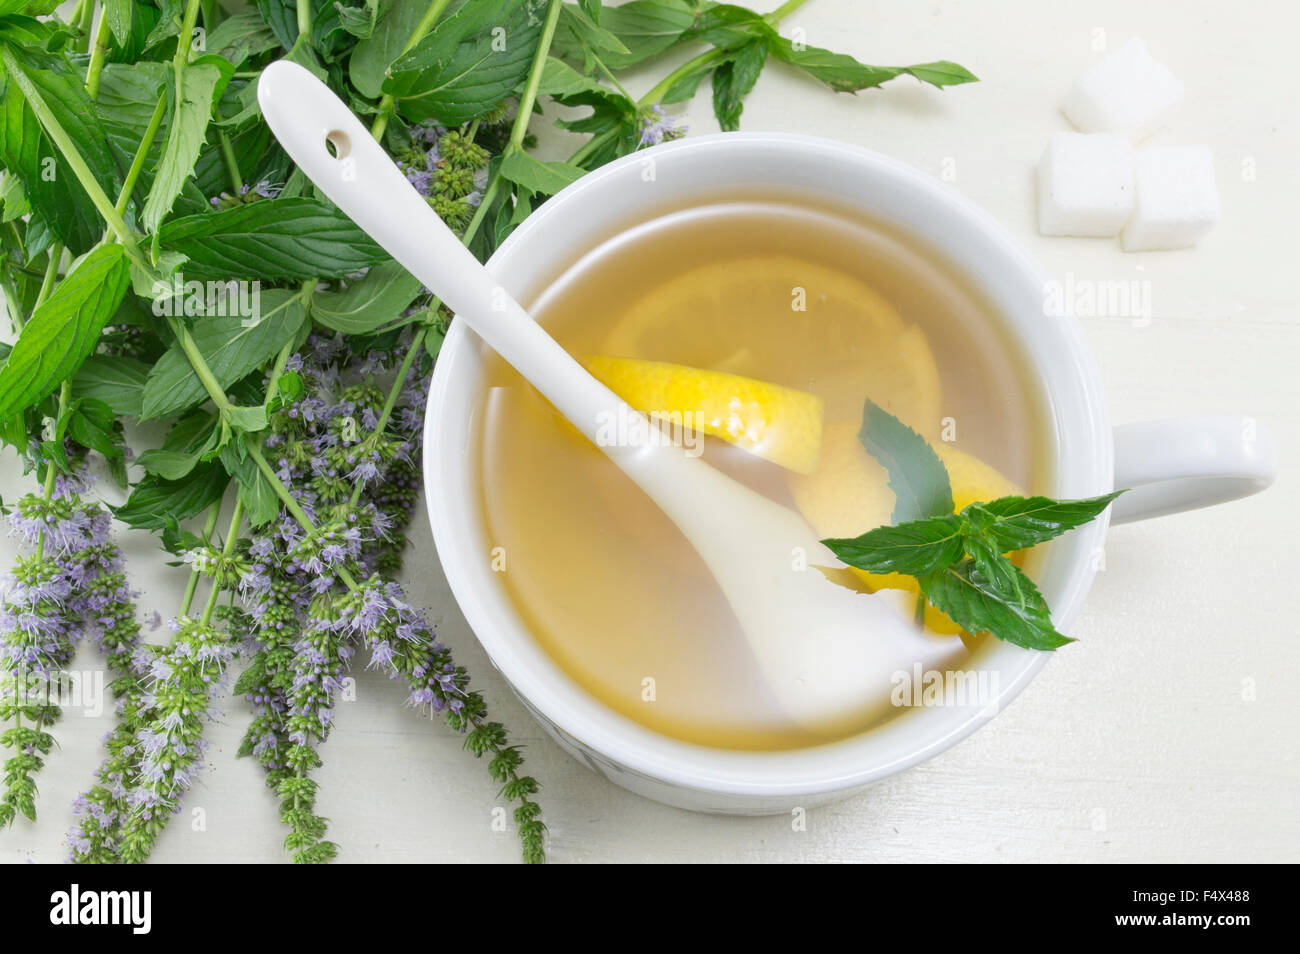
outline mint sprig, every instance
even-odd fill
[[[1006,555],[1045,542],[1095,519],[1123,490],[1081,500],[1058,500],[1042,496],[1007,496],[986,502],[974,502],[955,514],[950,478],[940,458],[924,438],[868,398],[860,438],[864,447],[884,465],[897,498],[892,525],[879,527],[853,538],[833,538],[822,541],[843,563],[875,574],[898,573],[916,578],[922,597],[971,634],[991,633],[999,639],[1034,650],[1054,650],[1073,640],[1055,630],[1047,603],[1029,576]]]

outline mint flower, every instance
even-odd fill
[[[108,540],[109,518],[101,506],[82,502],[83,477],[54,474],[43,495],[29,494],[20,499],[9,520],[14,533],[37,552],[19,559],[0,589],[0,720],[13,725],[0,735],[0,743],[15,753],[5,761],[4,793],[0,800],[0,824],[11,824],[19,814],[35,820],[36,774],[56,742],[47,728],[61,717],[59,698],[66,668],[82,635],[90,631],[106,652],[117,653],[130,641],[130,621],[124,621],[114,600],[122,596],[119,580],[100,581],[103,570],[116,568],[116,550]]]
[[[252,184],[244,183],[234,193],[224,192],[210,198],[209,203],[214,209],[228,209],[264,199],[277,198],[282,190],[282,185],[278,185],[265,180]]]
[[[680,126],[666,113],[662,106],[655,104],[641,118],[641,128],[638,149],[682,138],[687,134],[689,127],[684,125]]]
[[[223,683],[233,653],[226,637],[215,627],[189,617],[181,617],[168,624],[176,634],[170,646],[157,648],[143,679],[145,689],[139,700],[138,727],[135,738],[136,778],[128,778],[131,813],[124,821],[119,850],[121,860],[130,863],[145,861],[169,816],[179,810],[181,797],[194,781],[206,743],[203,738],[204,725],[212,718],[211,703]]]
[[[467,732],[467,746],[477,755],[491,753],[490,772],[502,785],[503,796],[519,803],[515,816],[527,860],[542,860],[545,827],[533,796],[538,783],[518,773],[523,755],[507,743],[502,726],[487,721],[484,700],[468,688],[468,676],[390,575],[400,569],[404,536],[419,495],[419,455],[428,377],[414,375],[401,386],[386,420],[382,418],[388,393],[375,382],[390,371],[394,353],[373,352],[355,357],[340,351],[335,340],[314,335],[287,365],[305,384],[300,398],[273,413],[264,448],[296,500],[318,525],[310,537],[287,515],[265,526],[248,544],[239,590],[249,623],[249,665],[234,688],[252,705],[253,717],[239,754],[257,758],[267,771],[267,782],[281,798],[281,816],[291,830],[285,845],[301,863],[329,860],[338,848],[325,838],[326,822],[314,813],[316,786],[310,775],[321,764],[317,748],[329,738],[339,687],[358,650],[366,650],[366,666],[407,682],[409,706],[428,715],[441,714],[454,729]],[[354,591],[341,583],[342,572],[358,582]]]

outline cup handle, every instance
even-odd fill
[[[1251,417],[1225,415],[1175,418],[1122,425],[1114,429],[1115,468],[1114,487],[1130,489],[1113,503],[1111,524],[1125,523],[1205,507],[1254,494],[1267,488],[1276,477],[1276,449],[1271,434],[1262,423]]]

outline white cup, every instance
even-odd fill
[[[503,286],[525,305],[579,257],[635,224],[739,190],[799,193],[899,231],[943,259],[982,292],[1029,364],[1046,402],[1054,497],[1079,498],[1132,487],[1112,508],[1118,523],[1217,503],[1262,490],[1275,476],[1275,449],[1263,425],[1242,417],[1189,418],[1112,428],[1098,376],[1073,319],[1045,315],[1045,276],[994,218],[929,176],[872,152],[828,140],[776,133],[730,134],[689,138],[629,155],[582,178],[543,205],[502,245],[488,264]],[[935,755],[975,730],[1021,690],[1049,656],[999,642],[980,655],[980,672],[995,692],[977,705],[938,706],[904,714],[855,737],[811,748],[771,752],[728,751],[697,745],[652,732],[597,701],[562,671],[530,634],[492,567],[479,502],[479,432],[484,420],[486,348],[462,323],[453,323],[436,364],[426,421],[424,472],[430,520],[444,571],[462,612],[496,666],[543,727],[577,759],[621,786],[667,804],[701,811],[750,814],[783,812],[839,797]],[[1104,517],[1048,545],[1036,578],[1059,628],[1067,629],[1093,579],[1107,526]]]

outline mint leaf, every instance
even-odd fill
[[[556,57],[549,57],[543,67],[538,90],[539,95],[554,97],[566,105],[583,105],[608,104],[624,106],[630,111],[635,111],[635,104],[620,92],[580,72]]]
[[[939,572],[961,558],[963,551],[962,522],[955,514],[912,521],[895,526],[882,526],[851,539],[828,539],[821,541],[845,564],[873,573],[896,572],[919,577]]]
[[[600,26],[618,39],[628,52],[603,54],[601,60],[612,70],[620,70],[659,54],[676,44],[695,21],[695,12],[686,0],[633,0],[626,4],[601,8],[598,20]],[[572,44],[557,36],[556,50],[573,56]]]
[[[72,394],[74,398],[94,398],[107,404],[115,414],[138,418],[141,413],[141,397],[150,368],[145,363],[126,355],[101,355],[88,357],[71,381]]]
[[[689,72],[677,79],[665,92],[661,98],[660,103],[664,105],[668,105],[691,100],[695,95],[699,85],[703,78],[713,70],[713,63],[706,63],[705,65]]]
[[[361,41],[354,47],[349,60],[349,79],[359,92],[368,98],[375,99],[381,95],[388,68],[402,53],[403,47],[424,14],[426,5],[412,2],[391,2],[384,4],[369,38]]]
[[[237,483],[239,500],[244,504],[246,516],[251,526],[258,527],[273,519],[279,511],[280,501],[266,477],[262,474],[252,457],[247,454],[242,445],[231,443],[222,448],[220,461]]]
[[[889,485],[896,495],[896,505],[891,518],[895,525],[922,518],[952,514],[954,507],[951,486],[946,469],[935,451],[922,436],[867,398],[864,408],[863,424],[859,436],[863,445],[888,471]]]
[[[541,28],[541,19],[524,0],[498,0],[494,3],[465,3],[441,21],[415,47],[392,64],[381,90],[395,96],[401,116],[415,122],[434,120],[445,125],[457,125],[479,119],[493,110],[522,83],[530,69]]]
[[[104,15],[113,36],[120,46],[128,40],[131,31],[133,0],[106,0],[103,5]]]
[[[695,23],[688,34],[690,39],[708,43],[724,51],[734,50],[756,38],[773,42],[780,40],[777,32],[762,15],[741,6],[730,4],[715,4],[701,10]]]
[[[727,60],[714,71],[712,82],[714,111],[722,131],[733,131],[739,128],[739,121],[743,108],[742,100],[753,88],[768,56],[768,45],[762,38],[752,40],[736,49]]]
[[[621,92],[584,75],[553,56],[545,63],[538,94],[549,96],[564,106],[591,106],[591,114],[567,119],[557,119],[557,125],[572,132],[593,134],[597,137],[611,133],[610,138],[584,158],[580,164],[584,169],[593,169],[614,158],[632,151],[637,147],[641,135],[637,103]],[[504,206],[506,212],[497,223],[516,224],[531,209],[517,206],[513,211]]]
[[[228,419],[231,426],[245,432],[256,432],[266,429],[269,423],[268,415],[266,407],[262,405],[253,405],[249,406],[234,406],[229,410]]]
[[[560,161],[542,161],[521,150],[511,150],[505,157],[500,166],[500,175],[534,194],[553,195],[585,174],[585,169]]]
[[[419,295],[423,285],[396,262],[385,262],[371,268],[364,277],[351,283],[342,291],[314,293],[311,304],[311,314],[316,323],[346,334],[368,334],[405,323],[403,313]]]
[[[333,4],[339,19],[339,25],[342,30],[354,37],[361,39],[367,39],[372,35],[378,15],[378,0],[366,0],[365,6],[360,8],[344,6],[339,3]]]
[[[1030,578],[1019,568],[1000,555],[996,563],[982,566],[974,560],[966,559],[938,573],[920,579],[921,591],[931,603],[971,634],[991,633],[999,639],[1029,649],[1050,651],[1074,641],[1054,630],[1047,604]]]
[[[96,111],[117,164],[122,168],[129,168],[160,98],[164,93],[164,84],[170,84],[172,73],[166,64],[147,61],[136,63],[107,63],[101,74],[98,95],[95,101]],[[147,155],[136,185],[137,194],[147,192],[159,160],[156,147]],[[164,115],[163,126],[154,136],[160,140],[168,131],[171,117]]]
[[[208,212],[171,219],[159,229],[160,244],[187,256],[186,278],[209,279],[254,278],[272,281],[343,277],[388,259],[387,254],[338,209],[320,200],[304,198],[278,198],[258,201],[217,212]]]
[[[614,33],[603,27],[584,10],[580,7],[566,5],[561,8],[561,24],[570,31],[580,44],[604,56],[609,54],[620,55],[630,55],[630,50]]]
[[[129,526],[140,529],[162,530],[170,520],[179,522],[197,514],[222,497],[230,480],[225,469],[216,461],[198,465],[184,480],[170,481],[148,475],[136,485],[124,505],[113,509],[114,515]]]
[[[116,312],[129,284],[129,270],[121,245],[113,244],[98,247],[83,258],[53,291],[20,332],[18,339],[0,371],[0,421],[38,402],[71,376],[94,349],[104,326]]]
[[[73,402],[69,409],[67,435],[80,446],[99,452],[110,460],[121,458],[123,438],[121,428],[117,425],[116,416],[110,407],[103,402],[90,398],[84,398]]]
[[[229,61],[236,70],[249,58],[272,49],[278,44],[273,31],[257,12],[246,10],[228,17],[207,32],[207,51]]]
[[[55,144],[44,131],[16,82],[0,69],[0,167],[22,180],[28,201],[46,226],[77,255],[91,249],[102,236],[103,225],[94,204]],[[23,58],[23,69],[51,113],[77,147],[96,181],[110,196],[117,193],[121,180],[96,110],[85,91],[83,81],[62,55],[53,56],[40,52],[13,49],[14,54]]]
[[[204,317],[193,324],[191,332],[195,344],[220,386],[227,389],[265,363],[306,327],[306,312],[296,295],[284,289],[269,289],[261,294],[262,314],[255,324],[245,326],[245,319],[238,315]],[[142,419],[163,418],[178,414],[204,401],[209,395],[179,345],[173,345],[155,364],[144,387],[141,411]]]
[[[924,82],[939,88],[951,85],[958,85],[978,81],[978,77],[960,65],[949,61],[934,62],[897,68],[900,72],[908,74]]]
[[[210,56],[189,64],[182,76],[182,96],[175,106],[161,162],[146,201],[142,215],[142,223],[147,231],[153,232],[170,211],[186,180],[192,173],[203,146],[214,99],[219,97],[231,70],[224,60]],[[225,70],[219,67],[218,63],[225,64]]]
[[[136,463],[148,473],[167,480],[179,480],[189,474],[199,462],[202,455],[200,449],[188,452],[159,449],[148,449],[136,459]]]
[[[1056,500],[1042,496],[1008,496],[988,502],[972,504],[963,510],[963,515],[969,514],[983,521],[983,533],[995,540],[1000,553],[1026,548],[1046,541],[1093,520],[1115,499],[1125,491],[1120,490],[1105,495],[1077,500]]]
[[[778,36],[772,43],[772,54],[797,67],[837,91],[854,92],[862,89],[878,87],[887,81],[902,75],[911,75],[925,83],[941,88],[946,86],[978,81],[977,77],[958,64],[944,61],[898,67],[886,67],[864,64],[850,56],[815,47],[796,48],[790,40]]]

